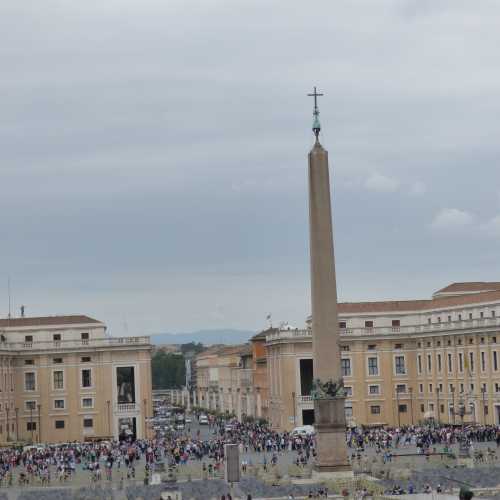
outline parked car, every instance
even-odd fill
[[[202,425],[207,425],[209,424],[208,417],[205,415],[200,415],[199,420],[199,424]]]

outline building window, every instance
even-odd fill
[[[53,386],[54,390],[60,390],[64,389],[64,376],[63,371],[59,370],[53,372]]]
[[[346,352],[350,351],[350,349],[349,345],[341,345],[340,348],[341,346],[341,351]]]
[[[395,349],[403,349],[404,345],[403,347],[403,344],[395,344]]]
[[[453,365],[452,364],[452,354],[450,353],[449,352],[447,356],[448,358],[448,372],[452,372]]]
[[[454,391],[454,386],[451,382],[449,385],[449,389],[450,393],[453,393]]]
[[[421,355],[418,355],[417,359],[418,365],[418,373],[421,374],[422,372],[422,359]]]
[[[376,357],[369,357],[368,360],[368,374],[371,376],[375,376],[379,374],[378,367],[378,358]]]
[[[436,318],[438,319],[438,323],[441,323],[441,317]]]
[[[25,401],[25,405],[26,411],[30,411],[33,410],[33,412],[36,408],[36,401]]]
[[[432,345],[430,341],[426,343],[427,347],[431,347]]]
[[[486,404],[484,407],[484,415],[486,415],[486,417],[489,413],[489,408]]]
[[[437,360],[438,368],[438,372],[441,372],[442,370],[442,361],[441,354],[437,354]]]
[[[458,345],[462,345],[462,339],[458,339],[457,343]]]
[[[462,383],[460,383],[460,393],[463,393],[464,391],[464,384]]]
[[[441,404],[440,407],[440,412],[443,413],[444,413],[444,404]]]
[[[429,409],[430,411],[434,411],[434,403],[429,403]]]
[[[473,314],[471,313],[469,313],[469,320],[472,320],[473,318]]]
[[[400,404],[398,408],[399,413],[406,413],[407,411],[407,405],[405,404]]]
[[[398,394],[405,393],[406,393],[406,384],[397,384],[396,387],[396,391]]]
[[[81,361],[82,363],[91,362],[91,357],[87,356],[83,356],[85,357],[81,357]]]
[[[481,369],[483,372],[486,371],[485,354],[485,352],[481,352]]]
[[[484,318],[484,313],[482,310],[480,313],[480,317],[481,319]]]
[[[433,385],[431,382],[429,385],[429,393],[432,393],[433,391]]]
[[[419,393],[423,393],[423,385],[421,382],[419,385]]]
[[[405,366],[405,360],[404,356],[396,356],[395,359],[395,370],[396,374],[404,374],[406,373]]]
[[[374,350],[376,349],[376,345],[374,344],[369,344],[368,346],[368,350]]]
[[[25,391],[35,391],[36,389],[35,372],[25,372]]]
[[[85,408],[93,408],[93,398],[83,398],[82,401],[82,407]],[[350,392],[347,390],[348,388],[346,387],[346,393]],[[352,395],[352,388],[349,388],[351,393]]]
[[[380,394],[380,389],[379,385],[370,385],[369,388],[369,394],[372,395],[376,395]]]
[[[370,407],[371,414],[379,414],[381,413],[381,409],[379,405],[375,405]]]
[[[92,383],[91,370],[89,369],[83,369],[81,372],[81,384],[83,388],[87,388],[92,387]]]
[[[28,335],[26,336],[25,337],[25,343],[29,344],[33,342],[33,337],[32,335]]]
[[[447,345],[450,346],[451,346],[451,341],[449,338],[447,341]]]
[[[443,391],[443,384],[441,383],[439,383],[438,389],[441,394]]]
[[[366,320],[365,323],[365,328],[373,328],[373,326],[374,324],[372,320]]]
[[[346,397],[352,397],[353,391],[351,386],[345,386],[344,388]]]
[[[392,320],[392,327],[400,327],[400,321],[399,319],[396,319]]]
[[[491,317],[493,317],[494,319],[495,315],[495,310],[492,310],[491,313]]]
[[[430,326],[431,322],[431,318],[428,318],[428,323]]]
[[[470,371],[473,372],[474,372],[474,356],[473,352],[471,352],[469,353],[470,363]]]
[[[54,401],[54,409],[64,409],[65,407],[65,400],[63,399],[57,399],[55,400]]]
[[[25,359],[24,362],[25,365],[34,365],[34,360],[32,359]]]
[[[62,364],[63,362],[63,358],[53,358],[53,364]]]
[[[55,423],[55,429],[64,429],[65,427],[65,421],[63,420],[56,420]]]
[[[60,342],[61,340],[61,334],[53,334],[53,341],[56,342]]]
[[[341,359],[341,375],[344,376],[350,376],[351,374],[351,360],[349,359]]]
[[[91,418],[86,418],[84,419],[83,420],[83,427],[86,428],[93,428],[93,419]]]
[[[342,329],[346,329],[346,323],[345,321],[341,321],[340,323],[339,321],[339,328]]]
[[[448,315],[448,322],[451,322],[452,320],[452,319],[451,315]]]
[[[27,422],[26,429],[27,427],[27,431],[36,431],[36,422]]]
[[[88,332],[85,332],[81,333],[81,340],[89,340],[89,334]]]
[[[474,392],[475,387],[473,383],[471,383],[470,386],[470,391],[473,392]]]
[[[463,372],[463,353],[459,353],[459,372]]]
[[[497,351],[493,351],[493,367],[494,371],[498,371],[498,360]]]
[[[428,354],[427,357],[427,366],[428,372],[431,372],[432,370],[432,358],[430,354]]]
[[[441,345],[441,341],[437,341],[437,347],[440,347]]]
[[[420,410],[423,414],[425,411],[425,406],[422,402],[422,404],[420,404]]]

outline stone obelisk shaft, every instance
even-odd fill
[[[328,158],[327,152],[317,140],[309,155],[309,199],[310,233],[311,283],[312,313],[313,370],[315,378],[325,382],[331,379],[336,382],[341,379],[340,364],[339,337],[337,307],[337,296],[333,241],[332,218]]]

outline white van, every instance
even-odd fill
[[[206,415],[202,414],[199,418],[199,424],[202,425],[208,425],[209,421],[208,422],[208,417]]]

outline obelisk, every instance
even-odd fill
[[[312,329],[314,391],[313,389],[317,454],[316,471],[320,473],[330,473],[350,471],[345,440],[345,412],[344,408],[345,398],[340,367],[339,332],[337,310],[337,297],[333,237],[328,154],[319,141],[320,126],[317,100],[318,94],[315,86],[314,93],[309,95],[314,97],[313,128],[315,143],[309,154],[309,202],[310,236]]]

